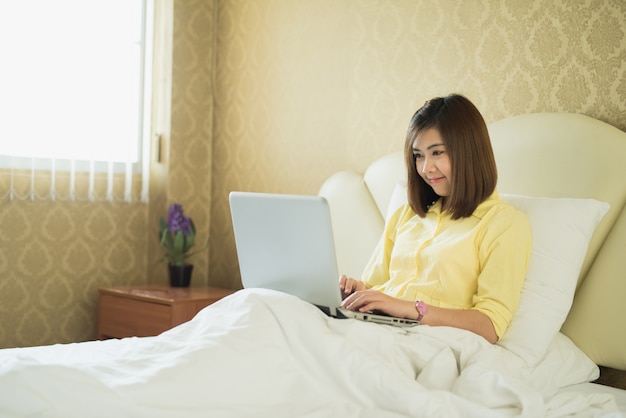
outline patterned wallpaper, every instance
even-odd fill
[[[408,121],[415,110],[433,96],[457,92],[467,95],[482,111],[488,123],[516,114],[535,112],[572,112],[586,114],[626,130],[626,2],[619,0],[511,0],[360,0],[256,1],[235,0],[218,2],[217,68],[211,237],[211,280],[236,286],[239,278],[228,212],[227,194],[231,190],[275,191],[289,193],[316,193],[326,177],[341,169],[363,170],[375,158],[401,148]]]
[[[376,157],[400,149],[410,115],[429,97],[454,92],[464,93],[478,105],[488,122],[519,113],[554,111],[585,113],[626,131],[626,4],[622,0],[465,0],[156,0],[161,7],[173,9],[173,18],[163,14],[162,41],[172,36],[171,68],[163,64],[157,83],[155,130],[164,137],[165,159],[151,168],[151,203],[124,204],[0,201],[0,347],[79,341],[95,338],[98,286],[166,281],[163,265],[154,263],[159,255],[154,226],[172,200],[183,204],[198,226],[200,238],[211,238],[206,252],[195,257],[194,284],[238,288],[240,282],[228,206],[228,194],[232,189],[315,194],[326,177],[341,169],[363,170]]]
[[[171,86],[171,96],[168,100],[171,117],[170,124],[163,129],[155,128],[164,137],[167,148],[165,161],[153,168],[153,178],[156,171],[166,171],[159,179],[153,182],[154,186],[151,190],[150,225],[157,225],[160,216],[165,216],[168,204],[174,202],[182,203],[185,211],[193,220],[197,230],[197,246],[194,250],[205,248],[204,253],[193,256],[190,260],[194,265],[193,284],[206,286],[208,278],[208,246],[211,205],[212,138],[213,124],[213,76],[215,33],[215,2],[203,0],[186,0],[181,2],[166,0],[174,6],[173,16]],[[162,264],[149,263],[148,268],[148,282],[167,283],[166,270]],[[159,258],[161,254],[157,239],[149,239],[151,261]]]
[[[0,329],[0,347],[47,344],[92,339],[95,335],[97,316],[96,298],[97,287],[127,283],[142,283],[145,275],[145,204],[29,201],[1,201],[0,206]]]

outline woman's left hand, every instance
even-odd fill
[[[398,299],[387,295],[379,291],[368,289],[369,290],[356,291],[344,299],[341,306],[350,310],[362,312],[368,312],[381,311],[388,315],[400,318],[405,318],[416,319],[418,315],[414,302]]]

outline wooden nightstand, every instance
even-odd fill
[[[133,336],[151,336],[156,335],[191,319],[202,309],[218,300],[235,292],[236,290],[202,287],[176,288],[158,285],[148,285],[144,286],[127,286],[99,288],[99,322],[98,339],[121,338]]]

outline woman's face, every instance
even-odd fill
[[[438,130],[434,128],[430,128],[420,133],[416,138],[412,147],[417,172],[424,180],[428,185],[432,187],[436,194],[440,196],[449,196],[451,189],[450,178],[451,180],[451,163],[444,143]]]

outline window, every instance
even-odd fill
[[[52,172],[51,199],[58,197],[55,171],[68,173],[70,179],[82,172],[95,176],[106,171],[112,184],[108,186],[107,199],[113,200],[113,173],[124,173],[128,177],[141,173],[145,154],[142,140],[149,132],[149,121],[144,116],[149,113],[149,87],[151,80],[147,77],[150,51],[151,5],[148,0],[41,0],[19,1],[0,0],[0,51],[3,63],[0,69],[0,167],[14,176],[24,175],[24,169],[31,178],[39,171]],[[69,200],[76,196],[73,184],[66,195]],[[135,182],[130,178],[122,184],[130,188]],[[94,191],[91,187],[89,199],[94,199]],[[13,198],[17,190],[11,190],[8,194]],[[147,181],[143,181],[145,191],[147,199]],[[129,190],[122,192],[128,201]],[[30,197],[38,189],[32,186]],[[4,197],[0,188],[0,198]]]

